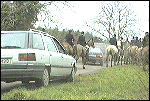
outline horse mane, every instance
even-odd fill
[[[90,48],[90,46],[94,48],[95,48],[94,41],[93,43],[93,38],[89,39],[87,42],[87,44]],[[92,43],[90,43],[91,40]]]
[[[92,39],[93,42],[93,38],[90,38],[87,42],[87,43]]]

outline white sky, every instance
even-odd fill
[[[66,29],[73,29],[75,31],[79,30],[80,31],[87,31],[94,34],[90,28],[85,25],[85,21],[89,22],[88,23],[88,24],[92,24],[93,20],[95,17],[99,12],[98,4],[99,5],[100,5],[100,1],[72,1],[70,2],[71,6],[75,6],[72,9],[74,10],[67,9],[69,8],[61,9],[61,12],[57,10],[56,11],[52,5],[50,8],[50,9],[54,9],[51,12],[52,15],[55,15],[55,18],[60,20],[58,22],[63,24],[58,24],[58,28],[59,30]],[[139,23],[140,24],[136,26],[144,31],[141,35],[140,37],[144,37],[146,31],[149,32],[149,1],[124,1],[125,3],[130,2],[133,7],[134,8],[132,8],[135,13],[133,14],[137,14],[137,19],[140,19]],[[48,28],[50,27],[53,28],[57,27],[54,25],[56,24],[51,23],[51,24]],[[38,22],[36,26],[41,25],[39,26],[44,27],[42,22],[39,23]],[[110,1],[102,1],[105,2],[112,2]],[[47,22],[48,21],[43,22],[46,24]],[[73,12],[74,11],[76,12]]]

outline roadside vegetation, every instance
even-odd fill
[[[142,67],[133,65],[128,65],[124,66],[118,66],[110,68],[103,69],[99,71],[99,73],[92,75],[94,74],[89,74],[78,76],[76,78],[75,82],[71,82],[65,83],[67,82],[52,83],[49,85],[50,86],[37,88],[38,87],[29,87],[30,85],[22,87],[16,88],[6,93],[1,93],[1,100],[149,100],[149,72],[143,71]]]

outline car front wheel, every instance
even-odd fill
[[[42,78],[37,80],[36,82],[38,86],[48,86],[49,84],[50,77],[49,74],[47,67],[46,69],[45,67]]]

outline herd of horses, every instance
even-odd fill
[[[120,62],[122,66],[122,62],[124,61],[124,64],[128,65],[129,64],[134,64],[138,65],[143,66],[144,71],[145,70],[145,66],[148,65],[149,65],[149,46],[138,48],[138,46],[132,45],[128,42],[125,43],[123,43],[123,47],[124,45],[123,49],[121,49],[121,45],[120,44],[118,45],[117,43],[117,47],[114,45],[109,45],[106,50],[107,51],[106,54],[106,67],[108,67],[108,60],[110,60],[111,61],[110,64],[112,68],[112,62],[113,60],[114,61],[114,65],[117,65],[115,64],[119,65]]]
[[[120,62],[122,66],[122,64],[123,60],[124,62],[124,64],[136,64],[143,65],[143,69],[148,63],[149,66],[149,46],[143,48],[139,48],[136,46],[132,46],[129,42],[123,43],[123,49],[121,49],[121,45],[119,40],[117,43],[117,47],[114,45],[108,45],[108,47],[106,49],[106,67],[108,67],[108,61],[110,61],[110,65],[112,68],[112,63],[114,60],[114,65],[119,65]],[[62,44],[67,51],[68,49],[69,55],[73,56],[76,60],[76,61],[80,58],[78,57],[82,57],[82,61],[83,69],[85,69],[85,64],[88,59],[88,55],[89,49],[90,47],[95,48],[94,41],[92,37],[88,42],[87,40],[87,45],[85,46],[83,46],[77,43],[77,40],[74,40],[73,43],[74,44],[73,47],[68,43],[67,42],[63,42]]]

